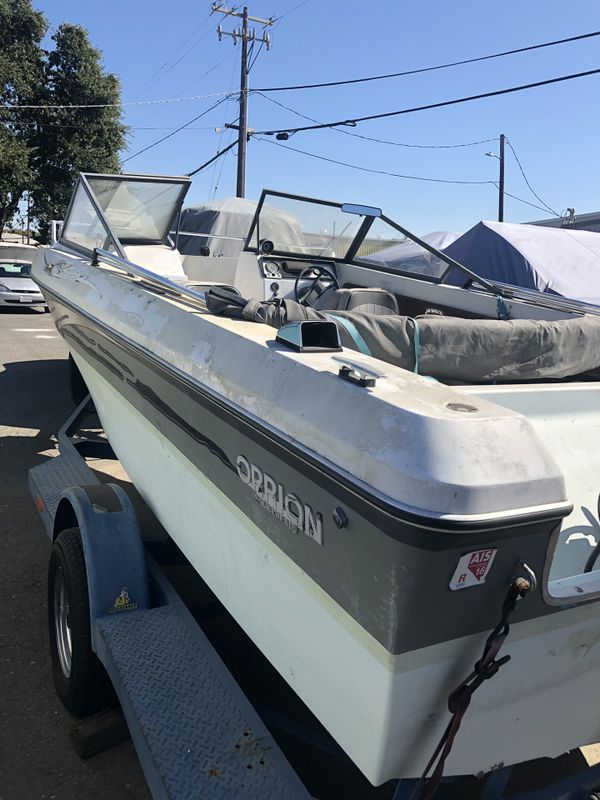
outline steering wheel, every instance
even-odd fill
[[[308,307],[313,301],[318,299],[324,292],[331,288],[335,289],[339,289],[339,284],[335,276],[331,270],[322,265],[311,265],[300,272],[297,277],[294,286],[294,296],[297,303]],[[301,281],[308,278],[311,282],[308,287],[304,287],[300,290],[299,286]],[[315,297],[309,301],[309,296],[315,292]]]

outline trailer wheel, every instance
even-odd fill
[[[87,386],[75,361],[69,352],[68,358],[69,364],[69,379],[71,395],[75,405],[79,405],[89,393]]]
[[[49,562],[48,585],[48,614],[50,647],[55,690],[66,709],[78,718],[94,713],[111,703],[112,687],[105,671],[91,647],[91,637],[87,577],[82,543],[79,528],[71,528],[60,532],[53,545]]]

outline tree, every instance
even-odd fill
[[[47,59],[45,92],[48,104],[59,105],[106,106],[98,108],[57,108],[48,110],[35,135],[35,156],[33,160],[38,176],[32,191],[32,209],[42,236],[46,237],[50,219],[64,216],[78,172],[120,172],[119,151],[124,147],[126,127],[120,122],[120,83],[114,75],[104,73],[100,52],[91,45],[84,29],[76,25],[62,24],[53,37],[56,46]]]
[[[33,152],[31,137],[33,130],[30,119],[11,106],[39,103],[40,88],[43,84],[44,58],[41,42],[47,28],[47,23],[42,13],[34,11],[29,0],[0,0],[0,239],[3,228],[11,222],[23,194],[32,183],[35,173],[31,163]]]
[[[9,45],[6,56],[0,52],[0,76],[3,105],[0,129],[0,227],[9,223],[25,190],[29,191],[32,218],[36,221],[39,239],[46,242],[51,218],[63,218],[78,171],[115,172],[120,170],[119,151],[124,147],[126,128],[121,122],[120,85],[117,77],[104,71],[100,51],[92,46],[84,28],[66,23],[62,24],[52,37],[54,48],[46,52],[40,44],[48,25],[42,13],[33,10],[30,0],[0,0],[0,49],[5,38]],[[39,109],[20,110],[10,107],[27,104],[45,106]],[[83,108],[68,108],[64,106],[87,106]]]

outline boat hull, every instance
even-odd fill
[[[445,703],[448,692],[468,673],[481,651],[485,635],[478,634],[394,655],[371,636],[255,525],[219,488],[199,472],[160,430],[122,398],[79,354],[75,358],[89,387],[111,442],[136,486],[199,573],[295,691],[299,694],[375,786],[391,778],[419,775],[447,722]],[[600,703],[594,701],[600,657],[600,631],[593,606],[561,612],[562,619],[547,618],[514,624],[506,649],[513,661],[476,695],[447,764],[447,774],[471,774],[542,755],[554,756],[576,745],[596,741],[600,736]],[[577,665],[577,682],[564,678]]]
[[[227,609],[373,784],[420,774],[448,721],[447,697],[480,656],[486,636],[497,623],[508,585],[522,559],[541,576],[550,539],[566,512],[563,504],[551,505],[556,480],[539,483],[544,507],[481,515],[473,499],[470,517],[425,512],[369,488],[366,478],[381,480],[391,459],[408,459],[413,496],[456,460],[462,485],[438,478],[440,495],[451,491],[468,499],[469,463],[449,441],[466,442],[480,423],[490,435],[479,446],[476,478],[490,476],[481,496],[514,495],[493,483],[493,469],[486,471],[493,447],[503,456],[506,424],[527,437],[522,418],[490,408],[465,423],[442,405],[457,395],[401,371],[377,392],[364,393],[340,380],[328,357],[306,359],[272,348],[268,329],[248,323],[224,321],[186,309],[123,279],[77,261],[47,261],[37,276],[47,296],[53,316],[88,386],[112,446],[136,486],[167,531]],[[506,649],[514,658],[476,694],[447,764],[449,774],[476,773],[542,755],[551,756],[600,738],[595,683],[600,660],[600,627],[594,605],[563,609],[548,606],[539,591],[518,605]],[[383,426],[382,440],[394,440],[393,450],[379,449],[373,466],[360,455],[362,429],[346,430],[346,440],[333,433],[335,401],[355,413],[373,406],[368,439]],[[449,591],[454,569],[466,552],[496,550],[489,576],[471,589]],[[526,470],[555,474],[544,453],[528,451],[528,463],[506,464],[503,471],[526,474],[516,499],[532,498]],[[268,401],[248,389],[260,369],[269,376],[280,396]],[[354,452],[366,479],[362,483],[338,464]],[[318,397],[297,392],[308,379],[323,387]],[[376,416],[387,407],[410,421],[394,428],[392,416]],[[421,465],[433,468],[428,481],[416,482]],[[435,457],[440,447],[450,451],[443,465]],[[403,406],[390,406],[404,385]],[[191,367],[183,370],[181,353],[186,353]],[[303,441],[289,431],[302,427]],[[421,436],[425,449],[410,443]],[[316,426],[326,413],[330,424]],[[440,502],[430,483],[429,497]]]

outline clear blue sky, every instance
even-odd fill
[[[562,0],[506,0],[496,4],[477,0],[419,3],[309,0],[296,9],[301,0],[256,0],[248,5],[253,16],[282,18],[271,30],[272,48],[259,54],[250,76],[250,88],[352,78],[430,66],[584,33],[600,28],[599,0],[583,0],[570,6]],[[516,94],[362,124],[353,133],[410,144],[443,145],[493,138],[504,132],[513,145],[533,188],[546,204],[560,212],[573,205],[578,213],[600,210],[599,181],[600,75]],[[65,20],[85,26],[94,45],[103,50],[105,68],[121,77],[123,101],[171,98],[228,91],[239,86],[239,48],[228,37],[219,43],[215,30],[218,23],[230,31],[238,21],[215,13],[208,19],[209,1],[180,0],[176,3],[150,3],[146,0],[104,0],[103,4],[68,0],[33,0],[54,26]],[[375,204],[419,234],[438,229],[464,231],[479,220],[497,218],[497,189],[492,185],[445,185],[364,173],[285,150],[283,146],[252,140],[248,146],[247,197],[257,198],[263,186],[340,201]],[[346,87],[276,93],[269,96],[320,122],[367,115],[469,95],[600,67],[600,37],[542,50],[430,73]],[[496,142],[457,149],[415,149],[366,141],[331,130],[295,134],[285,145],[372,169],[451,180],[496,181],[499,162],[483,153],[497,150]],[[237,117],[236,102],[221,105],[184,131],[123,165],[125,171],[182,174],[203,163],[230,141],[230,131],[221,137],[214,129]],[[211,106],[218,97],[162,105],[124,106],[124,122],[131,126],[126,158]],[[188,197],[194,203],[235,193],[235,157],[234,152],[195,178]],[[300,117],[255,94],[250,100],[249,125],[257,130],[306,124]],[[513,156],[507,149],[506,190],[538,205],[524,182]],[[519,222],[551,216],[507,197],[504,220]]]

